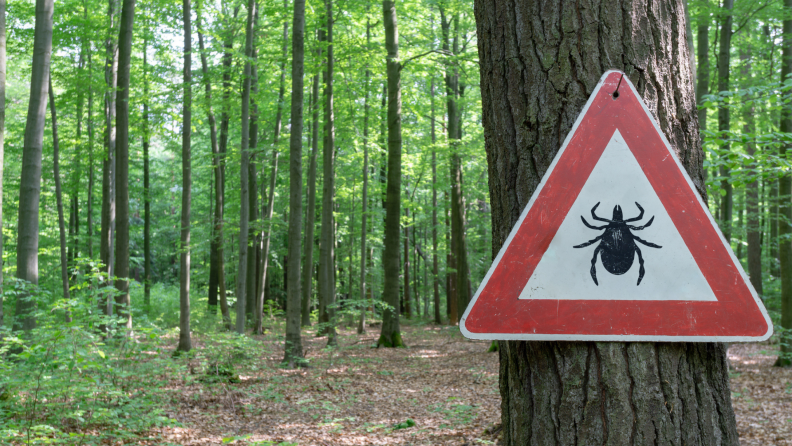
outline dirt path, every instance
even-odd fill
[[[500,399],[498,391],[498,355],[487,351],[489,343],[468,341],[455,328],[406,325],[404,329],[408,349],[373,349],[379,327],[371,327],[367,335],[357,336],[352,329],[339,332],[339,350],[325,350],[325,337],[304,336],[304,344],[311,368],[296,371],[279,368],[283,346],[282,336],[269,335],[259,338],[264,347],[262,357],[252,359],[250,369],[240,370],[240,383],[204,383],[195,381],[174,388],[178,403],[170,414],[186,427],[164,429],[158,433],[169,442],[187,445],[215,445],[223,443],[241,445],[451,445],[496,444],[499,438],[497,428],[494,436],[489,432],[500,423]],[[762,352],[768,345],[734,344],[728,352],[733,369],[732,378],[733,400],[743,445],[792,445],[792,371],[772,368],[774,358]]]

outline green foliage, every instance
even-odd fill
[[[415,421],[409,418],[404,421],[393,425],[392,427],[394,430],[405,429],[410,428],[416,426],[416,425]]]

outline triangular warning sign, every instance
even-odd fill
[[[610,71],[604,74],[495,260],[460,321],[461,331],[467,338],[513,340],[686,341],[754,341],[767,339],[772,333],[772,322],[746,275],[670,145],[630,81],[619,71]]]

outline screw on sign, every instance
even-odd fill
[[[627,76],[615,70],[604,74],[505,242],[460,321],[461,333],[472,339],[503,340],[585,340],[602,341],[739,342],[765,340],[773,333],[767,312],[671,146]],[[622,204],[635,203],[639,215],[625,218]],[[596,215],[598,207],[614,210],[610,219]],[[596,274],[598,259],[609,274]],[[653,215],[644,224],[644,208]],[[604,231],[592,240],[590,230]],[[585,218],[590,212],[594,220],[591,225]],[[593,245],[593,253],[584,249]]]
[[[652,248],[662,248],[661,246],[646,241],[630,232],[642,230],[650,226],[654,220],[653,216],[644,226],[633,226],[626,223],[642,220],[645,211],[637,202],[635,203],[641,213],[637,217],[624,220],[622,210],[618,204],[614,207],[612,220],[608,220],[597,216],[595,212],[600,203],[599,202],[590,210],[593,220],[609,223],[607,226],[596,227],[588,223],[582,215],[581,219],[586,227],[596,230],[606,230],[603,234],[585,243],[572,247],[577,248],[583,248],[600,241],[592,256],[590,273],[595,285],[599,285],[596,274],[596,265],[597,255],[601,252],[603,266],[610,273],[616,275],[622,275],[631,269],[636,253],[639,260],[639,273],[638,280],[636,285],[640,285],[645,273],[644,262],[641,251],[635,242],[641,243]]]

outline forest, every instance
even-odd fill
[[[701,444],[791,444],[792,340],[792,166],[792,0],[515,1],[463,0],[230,0],[0,0],[0,444],[189,444],[292,445],[335,444],[583,444],[585,399],[566,408],[562,391],[596,366],[607,380],[609,348],[626,361],[630,396],[618,396],[619,385],[599,384],[610,401],[632,398],[632,445],[641,431],[643,394],[674,404],[667,389],[658,390],[666,358],[688,362],[697,389],[698,418],[712,417],[717,433],[689,426],[671,409],[665,444],[687,444],[679,438],[697,437]],[[776,335],[760,344],[653,346],[658,365],[637,379],[634,364],[651,351],[623,343],[482,342],[463,339],[458,322],[600,76],[606,69],[622,69],[636,85],[682,159],[704,159],[686,166],[692,179],[703,178],[701,194],[773,320]],[[602,402],[603,426],[591,428],[620,445],[619,408]],[[510,388],[528,376],[537,401]],[[682,124],[695,126],[695,138],[676,148]],[[667,109],[667,102],[688,100],[693,109]],[[564,369],[582,350],[588,352],[580,364]],[[566,425],[574,425],[576,442],[566,437]],[[680,372],[679,389],[694,387]]]

